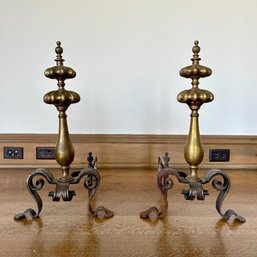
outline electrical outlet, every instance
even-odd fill
[[[55,159],[55,147],[36,147],[36,159]]]
[[[228,162],[230,158],[230,149],[210,149],[209,152],[209,161],[212,162]]]
[[[23,147],[4,147],[3,150],[4,155],[4,159],[23,159]]]

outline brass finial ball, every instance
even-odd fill
[[[198,54],[200,51],[199,42],[197,39],[194,43],[194,45],[192,49],[192,50],[194,54]]]
[[[55,49],[56,54],[60,54],[59,55],[63,53],[63,48],[61,47],[61,43],[62,42],[58,41],[56,42],[57,46]]]

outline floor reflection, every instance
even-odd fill
[[[80,256],[84,256],[97,257],[101,255],[101,249],[98,237],[95,232],[97,228],[96,224],[103,223],[105,222],[105,219],[96,219],[92,217],[86,217],[82,222],[74,221],[74,224],[68,224],[58,223],[53,225],[53,221],[48,223],[45,227],[41,219],[31,220],[25,220],[19,223],[23,226],[30,229],[30,231],[35,230],[33,237],[27,245],[27,251],[30,257],[40,256],[41,257],[47,256],[48,257],[53,256],[57,257]],[[50,228],[50,223],[52,225]]]
[[[214,227],[216,234],[206,232],[201,234],[194,234],[191,229],[180,225],[176,226],[174,222],[170,223],[168,217],[161,219],[157,221],[162,225],[161,232],[156,242],[156,249],[155,256],[172,256],[191,257],[198,256],[196,257],[217,256],[228,256],[226,248],[223,241],[222,230],[223,227],[228,226],[232,230],[236,230],[241,223],[237,223],[229,224],[223,220],[219,220]],[[148,222],[154,227],[158,224],[156,223]]]

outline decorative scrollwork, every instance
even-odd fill
[[[91,152],[90,152],[87,159],[88,161],[88,167],[80,171],[76,171],[72,173],[70,178],[64,179],[63,178],[55,179],[52,174],[52,173],[45,169],[37,169],[28,177],[27,182],[27,187],[32,196],[35,200],[38,208],[37,212],[36,210],[30,208],[19,214],[15,215],[14,220],[20,220],[26,218],[30,218],[34,219],[38,217],[42,209],[43,205],[42,200],[38,192],[40,190],[43,188],[45,182],[44,179],[46,179],[49,184],[55,184],[56,186],[55,191],[50,191],[48,196],[51,196],[53,201],[58,201],[61,199],[65,201],[71,201],[74,195],[76,195],[75,191],[69,190],[69,186],[72,184],[78,184],[84,177],[84,187],[88,190],[89,196],[88,209],[90,214],[93,216],[108,218],[113,217],[114,213],[101,205],[94,210],[91,206],[92,198],[98,189],[100,184],[100,174],[96,168],[96,164],[97,158],[93,157]],[[34,182],[33,177],[40,176],[44,178],[40,178]]]
[[[210,170],[209,170],[201,180],[201,183],[204,184],[209,183],[212,179],[212,186],[218,191],[220,191],[216,201],[216,208],[218,212],[225,220],[229,220],[232,216],[236,216],[234,218],[240,222],[246,222],[245,218],[237,214],[234,210],[230,209],[229,209],[223,214],[221,207],[228,192],[229,192],[231,183],[229,178],[227,174],[223,171],[214,169]],[[213,178],[217,176],[218,176],[222,177],[223,181],[217,178]]]
[[[158,172],[157,176],[157,180],[158,186],[162,194],[173,188],[174,183],[171,177],[168,176],[175,176],[180,183],[188,183],[186,179],[186,174],[183,172],[179,172],[171,168],[165,168]]]
[[[89,191],[89,194],[91,194],[94,189],[96,191],[98,189],[100,182],[100,177],[99,173],[95,172],[95,170],[92,170],[89,175],[85,178],[84,183],[85,189],[86,187]]]
[[[95,169],[90,167],[88,167],[80,171],[76,178],[75,176],[72,184],[77,184],[82,180],[80,179],[85,178],[84,183],[84,187],[89,190],[89,195],[94,194],[97,189],[99,188],[100,182],[100,175],[98,171],[98,170]]]
[[[75,177],[74,183],[78,184],[83,177],[85,178],[84,183],[85,188],[87,189],[89,194],[88,209],[90,214],[95,217],[110,218],[114,216],[114,213],[106,208],[102,206],[97,207],[95,210],[92,208],[91,203],[94,195],[98,189],[100,184],[100,175],[97,169],[96,169],[90,165],[89,166],[81,171],[76,178]]]
[[[212,185],[216,190],[220,192],[217,198],[216,203],[216,208],[218,212],[225,220],[229,220],[233,216],[240,222],[245,222],[244,218],[231,209],[229,209],[223,214],[221,207],[223,203],[224,199],[229,191],[231,183],[229,177],[225,172],[218,170],[209,170],[202,179],[193,179],[184,172],[173,169],[169,167],[169,163],[170,159],[169,155],[166,151],[165,155],[158,158],[158,166],[157,181],[158,187],[161,193],[162,198],[160,211],[157,207],[153,206],[146,210],[140,213],[140,218],[146,219],[149,218],[161,218],[165,216],[168,210],[167,191],[173,188],[174,183],[171,176],[175,176],[179,183],[188,184],[190,189],[183,189],[182,192],[186,200],[193,200],[197,197],[197,200],[205,200],[205,195],[209,194],[208,190],[204,189],[202,185],[208,183],[212,180]],[[220,176],[220,178],[215,178],[216,176]]]
[[[42,200],[40,196],[37,191],[41,190],[44,185],[44,180],[41,178],[35,181],[35,183],[34,184],[33,178],[37,176],[40,176],[46,179],[50,184],[54,184],[55,180],[52,174],[52,173],[45,169],[39,168],[32,172],[32,174],[28,177],[27,182],[27,188],[29,192],[32,196],[36,202],[37,206],[37,211],[31,208],[26,209],[25,211],[14,216],[15,221],[16,220],[21,220],[25,218],[30,218],[34,219],[38,217],[42,209],[43,205]]]
[[[159,184],[161,187],[163,191],[167,191],[173,188],[174,184],[173,180],[171,179],[173,178],[163,176],[160,178],[160,182]]]
[[[166,152],[164,156],[158,158],[158,169],[157,180],[157,184],[162,196],[161,207],[159,211],[157,207],[153,206],[148,209],[147,210],[140,213],[140,218],[145,219],[150,218],[163,218],[166,214],[168,209],[167,192],[169,190],[173,188],[174,184],[173,179],[169,176],[175,176],[180,183],[187,183],[187,180],[185,179],[187,175],[183,172],[179,171],[175,171],[175,170],[169,167],[169,161],[170,159],[167,152]]]

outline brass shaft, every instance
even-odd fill
[[[73,145],[70,139],[67,122],[67,116],[65,112],[66,111],[60,111],[59,114],[59,130],[55,154],[56,161],[61,165],[62,173],[62,179],[69,179],[69,173],[70,165],[72,162],[74,158],[74,150]]]
[[[65,181],[72,179],[69,175],[70,164],[71,164],[73,160],[75,155],[73,146],[70,137],[68,128],[66,111],[71,104],[76,103],[80,101],[80,96],[76,92],[65,90],[65,80],[73,78],[76,76],[76,72],[71,68],[63,65],[64,59],[62,58],[62,54],[63,50],[59,41],[58,40],[55,50],[57,55],[55,60],[57,66],[51,67],[45,70],[45,76],[51,79],[56,79],[58,82],[58,89],[54,91],[48,92],[44,97],[45,103],[55,105],[59,113],[59,130],[57,142],[55,152],[55,158],[57,162],[61,165],[62,173],[62,177],[59,179]]]
[[[184,156],[186,161],[190,167],[190,173],[188,176],[188,180],[194,181],[198,181],[199,179],[197,172],[198,166],[202,161],[204,157],[204,149],[202,144],[201,139],[199,128],[199,123],[198,119],[199,115],[198,112],[202,104],[210,102],[215,98],[212,93],[206,90],[199,88],[199,79],[205,77],[210,76],[212,72],[210,68],[200,65],[199,63],[201,59],[199,56],[200,49],[198,41],[195,41],[192,50],[193,52],[192,65],[184,67],[180,71],[180,75],[183,77],[192,79],[192,88],[181,92],[178,94],[177,99],[179,102],[187,104],[191,110],[190,126],[188,138],[184,150]]]
[[[194,180],[199,180],[199,178],[197,174],[198,165],[202,162],[204,155],[204,151],[200,136],[199,127],[198,117],[199,115],[197,110],[192,110],[191,115],[190,127],[189,134],[184,150],[184,155],[185,159],[190,166],[190,172],[189,179]]]

